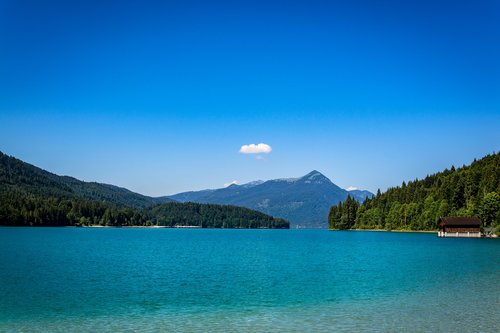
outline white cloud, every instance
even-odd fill
[[[259,155],[255,156],[255,159],[258,160],[265,160],[265,158],[263,156]]]
[[[226,188],[234,184],[237,184],[237,181],[235,180],[232,181],[224,184],[224,188]]]
[[[245,154],[259,154],[263,153],[267,154],[271,152],[272,150],[271,146],[267,144],[263,143],[258,143],[260,144],[254,144],[244,145],[240,148],[239,152]]]
[[[350,186],[345,190],[350,191],[358,190],[358,188],[356,187]]]

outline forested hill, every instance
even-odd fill
[[[500,227],[500,153],[496,153],[474,161],[471,165],[458,168],[453,167],[444,171],[428,176],[422,180],[411,181],[400,186],[388,189],[385,193],[378,192],[376,196],[366,200],[361,205],[350,197],[344,202],[332,207],[329,214],[329,228],[334,229],[375,229],[398,230],[433,230],[437,228],[436,222],[439,217],[450,216],[475,216],[480,218],[486,227],[496,226]]]
[[[7,226],[156,226],[174,227],[179,226],[195,226],[206,228],[289,228],[288,222],[256,211],[240,207],[190,203],[166,203],[143,209],[119,206],[103,202],[81,199],[67,199],[59,197],[32,195],[15,192],[0,193],[0,225]]]
[[[53,174],[0,152],[0,225],[15,226],[88,226],[92,225],[111,226],[149,226],[153,225],[170,226],[198,226],[208,228],[289,228],[287,221],[244,208],[231,206],[207,205],[188,203],[175,203],[168,199],[163,199],[166,203],[158,204],[159,199],[145,196],[111,185],[83,182],[74,178],[60,176]]]
[[[53,196],[63,198],[78,198],[92,200],[103,201],[118,205],[139,208],[143,208],[160,203],[174,201],[167,198],[154,198],[135,193],[126,189],[111,185],[92,182],[86,182],[67,176],[59,176],[0,152],[0,193],[4,193],[8,191],[14,191],[18,192],[44,196]]]
[[[226,205],[203,204],[188,202],[186,203],[168,203],[159,205],[151,208],[148,213],[151,217],[152,224],[163,226],[194,226],[214,228],[278,228],[280,229],[289,228],[289,223],[283,219],[279,218],[275,218],[257,211],[242,207]]]

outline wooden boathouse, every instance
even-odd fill
[[[439,237],[464,237],[477,238],[481,237],[481,220],[476,217],[442,217],[438,219],[438,225],[439,229],[438,234]]]

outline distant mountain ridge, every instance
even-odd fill
[[[334,204],[344,201],[348,195],[361,202],[367,197],[373,196],[372,192],[360,190],[348,191],[339,187],[316,169],[304,176],[297,178],[286,178],[263,181],[256,181],[241,185],[233,184],[225,188],[185,192],[167,197],[176,201],[235,205],[257,210],[270,215],[283,218],[291,222],[291,227],[302,228],[326,228],[329,209]]]
[[[374,194],[369,191],[365,190],[361,190],[355,189],[357,190],[347,190],[350,196],[357,200],[358,202],[362,203],[367,197],[370,198],[374,196]]]

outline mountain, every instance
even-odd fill
[[[258,181],[240,185],[233,184],[225,188],[181,193],[168,197],[176,201],[183,202],[193,202],[235,205],[257,210],[270,215],[280,217],[290,221],[291,227],[304,228],[326,228],[328,212],[332,204],[336,204],[346,199],[349,192],[337,186],[321,173],[315,170],[302,177],[278,179],[266,181]],[[361,191],[353,193],[357,200],[364,201],[363,195],[372,196],[369,191]]]
[[[347,190],[350,196],[360,203],[364,201],[367,197],[370,198],[374,196],[374,194],[369,191],[365,190],[361,190],[355,189],[357,190]]]
[[[484,227],[491,230],[496,228],[500,233],[500,152],[473,161],[470,165],[457,168],[453,166],[449,169],[427,176],[423,179],[404,182],[399,186],[390,188],[385,193],[379,193],[374,197],[365,201],[361,205],[353,200],[349,200],[332,207],[329,216],[329,227],[333,229],[375,229],[398,230],[436,230],[438,217],[456,216],[471,217],[480,217]]]
[[[56,175],[0,152],[0,225],[19,226],[88,226],[92,225],[111,226],[195,226],[209,228],[289,228],[289,222],[247,208],[225,205],[215,205],[191,203],[177,203],[168,198],[153,198],[135,193],[120,187],[92,182],[84,182],[71,177]]]
[[[93,182],[86,182],[67,176],[59,176],[0,152],[0,193],[11,190],[40,195],[61,197],[66,198],[77,198],[107,202],[121,206],[127,206],[137,208],[144,208],[156,204],[173,201],[172,199],[166,198],[154,198],[142,195],[123,188],[112,185]]]

